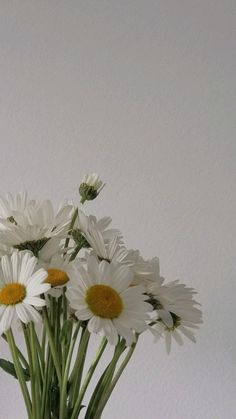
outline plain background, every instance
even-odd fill
[[[161,274],[169,280],[180,279],[198,290],[204,313],[204,324],[199,332],[196,346],[188,342],[182,347],[174,346],[171,356],[167,357],[163,344],[155,345],[151,336],[144,335],[104,414],[105,419],[235,419],[236,367],[235,356],[236,204],[235,196],[236,174],[235,106],[236,92],[235,74],[236,18],[236,1],[200,0],[131,0],[5,1],[0,1],[0,169],[0,193],[27,189],[32,197],[51,198],[56,204],[65,198],[78,199],[77,189],[83,174],[92,171],[100,173],[107,185],[99,199],[87,208],[98,216],[112,215],[114,225],[123,231],[128,247],[139,248],[145,257],[160,256]],[[23,403],[16,382],[0,372],[0,419],[26,419]],[[2,342],[1,357],[8,352]]]

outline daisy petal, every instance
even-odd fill
[[[23,323],[27,323],[31,320],[24,305],[22,304],[24,303],[20,303],[15,306],[16,312],[19,318]]]
[[[2,314],[0,321],[0,327],[1,333],[2,333],[10,329],[12,322],[14,316],[15,310],[14,306],[7,306],[3,313]]]
[[[46,305],[46,301],[41,298],[32,296],[27,296],[24,300],[24,304],[30,305],[36,307],[42,307]]]
[[[94,316],[89,320],[88,325],[88,329],[90,333],[97,333],[101,330],[102,324],[101,326],[100,318],[96,316]]]
[[[5,282],[7,283],[11,283],[13,278],[12,265],[11,265],[9,256],[5,255],[2,257],[1,264],[3,273]]]
[[[29,321],[33,321],[33,322],[37,323],[41,321],[42,321],[41,315],[40,314],[35,308],[30,305],[27,305],[23,303],[24,304],[24,308],[29,318]]]

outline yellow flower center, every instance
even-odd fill
[[[51,284],[52,287],[61,286],[65,285],[69,280],[69,279],[68,275],[64,271],[57,269],[51,269],[51,268],[47,270],[48,274],[47,279],[46,277],[45,282]]]
[[[123,303],[121,298],[117,292],[112,288],[110,286],[97,284],[92,286],[87,290],[86,297],[86,301],[91,311],[97,316],[104,318],[112,319],[118,317],[122,311],[123,307]]]
[[[26,295],[26,289],[24,285],[17,283],[12,283],[5,285],[0,291],[0,304],[7,305],[14,305],[24,300],[24,299]]]

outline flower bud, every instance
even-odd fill
[[[89,174],[85,175],[79,188],[79,192],[81,197],[82,202],[84,202],[87,200],[92,200],[96,198],[101,191],[105,185],[99,177],[99,175],[95,173],[91,174]]]

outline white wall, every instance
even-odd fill
[[[162,274],[170,280],[178,278],[199,290],[198,299],[202,302],[205,322],[199,333],[196,346],[187,342],[183,348],[176,347],[168,358],[162,345],[154,346],[149,335],[143,338],[104,415],[104,419],[231,419],[236,417],[235,354],[236,204],[235,195],[236,173],[235,107],[236,91],[235,74],[236,4],[234,0],[124,0],[12,1],[0,1],[0,168],[0,192],[27,189],[35,197],[51,197],[56,203],[65,198],[77,198],[77,188],[82,175],[88,171],[98,171],[108,184],[101,197],[89,207],[99,215],[112,215],[115,225],[124,231],[128,246],[140,248],[145,256],[160,256]],[[23,404],[16,383],[0,372],[0,418],[25,419]],[[7,352],[2,342],[1,356]]]

